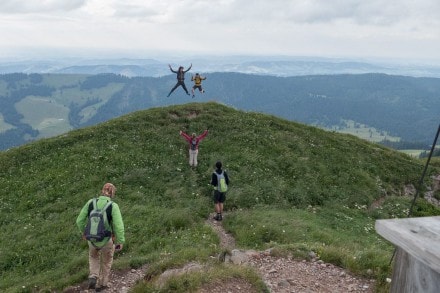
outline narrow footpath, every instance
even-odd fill
[[[272,256],[270,251],[241,250],[236,248],[235,239],[223,227],[222,222],[216,222],[211,214],[206,222],[218,234],[220,241],[220,248],[230,251],[232,255],[222,260],[238,265],[249,265],[256,270],[272,293],[344,293],[351,292],[374,293],[374,280],[353,276],[347,271],[339,267],[324,262],[315,257],[310,261],[293,259],[289,257],[285,258]],[[118,271],[112,270],[110,286],[105,292],[112,293],[126,293],[140,280],[144,278],[147,266],[136,269]],[[227,282],[220,282],[206,285],[199,289],[198,293],[244,293],[257,293],[249,283],[240,279],[235,279]],[[160,282],[164,282],[170,276],[193,270],[202,269],[201,265],[191,263],[183,268],[166,271],[158,278]],[[87,289],[87,281],[81,284],[64,290],[65,293],[90,293]]]

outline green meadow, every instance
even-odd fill
[[[248,280],[264,292],[264,285],[255,272],[245,268],[230,268],[213,260],[221,251],[218,235],[204,222],[213,208],[209,183],[215,162],[221,160],[231,179],[225,208],[227,213],[222,226],[235,237],[238,248],[260,250],[271,248],[279,255],[291,255],[304,260],[312,250],[323,260],[345,268],[358,275],[377,279],[377,292],[384,292],[388,289],[385,280],[392,273],[389,263],[394,248],[374,231],[375,219],[406,217],[412,198],[401,194],[406,184],[417,184],[425,162],[407,155],[349,135],[330,132],[264,114],[240,111],[217,103],[191,103],[183,105],[155,108],[137,112],[91,127],[75,130],[59,136],[41,140],[0,153],[0,226],[2,233],[0,240],[0,292],[44,292],[57,291],[85,281],[88,275],[88,250],[75,225],[76,216],[87,200],[98,195],[104,182],[113,182],[117,188],[115,201],[119,204],[124,219],[127,241],[122,252],[115,256],[114,269],[137,268],[147,263],[149,276],[153,279],[169,268],[179,267],[189,262],[206,263],[214,269],[173,280],[161,291],[150,282],[140,282],[133,292],[187,292],[228,275]],[[201,142],[198,169],[190,169],[187,160],[187,144],[179,135],[179,130],[200,133],[209,128],[209,135]],[[419,198],[413,216],[440,215],[440,210]],[[427,175],[440,174],[440,165],[436,160]]]

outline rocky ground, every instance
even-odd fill
[[[330,293],[362,292],[367,293],[374,292],[374,280],[356,277],[345,270],[315,258],[311,262],[271,256],[270,250],[261,252],[255,251],[244,251],[235,249],[235,239],[223,229],[221,222],[214,221],[210,218],[207,222],[220,237],[221,247],[226,248],[232,251],[232,255],[225,260],[238,265],[248,265],[254,267],[259,273],[272,293],[311,293],[315,292],[324,293]],[[145,276],[146,267],[123,271],[112,271],[110,288],[104,292],[126,293],[139,280]],[[207,285],[200,289],[197,293],[215,293],[256,292],[252,285],[241,279],[231,279],[226,282],[219,282]],[[192,263],[179,270],[174,269],[166,272],[158,279],[162,282],[169,276],[193,270],[203,269],[202,265]],[[87,282],[65,290],[66,293],[87,292]]]

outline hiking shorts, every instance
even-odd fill
[[[222,192],[224,193],[217,191],[219,190],[214,190],[214,202],[215,204],[220,203],[224,203],[226,198],[226,193]]]
[[[201,93],[202,91],[202,86],[200,85],[194,85],[193,88],[194,90],[198,89]]]

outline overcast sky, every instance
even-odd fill
[[[24,52],[32,57],[53,52],[69,52],[67,54],[105,56],[113,52],[120,57],[134,57],[149,58],[153,52],[178,55],[193,54],[212,55],[275,55],[368,58],[374,57],[440,60],[440,0],[158,0],[154,1],[146,0],[0,0],[0,59],[12,57]]]

